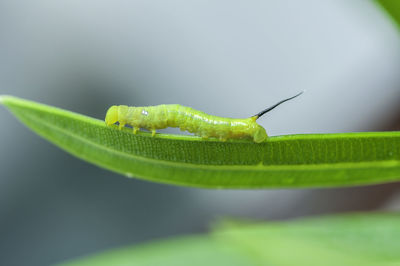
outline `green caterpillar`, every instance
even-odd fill
[[[302,92],[294,96],[281,101],[274,105],[249,118],[241,119],[227,118],[210,115],[197,110],[177,104],[172,104],[142,107],[129,107],[125,105],[111,106],[108,110],[105,118],[105,122],[108,126],[118,122],[121,130],[125,125],[129,125],[133,127],[133,133],[137,134],[138,129],[143,128],[152,131],[152,136],[156,134],[156,129],[163,129],[169,127],[179,127],[182,131],[186,130],[204,138],[214,137],[224,141],[231,139],[252,138],[254,142],[259,143],[263,142],[267,137],[266,130],[255,121],[260,117],[270,111],[279,105],[298,96],[304,92]]]

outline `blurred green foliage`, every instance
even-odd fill
[[[377,1],[384,9],[393,19],[396,24],[400,27],[400,1],[398,0],[379,0]]]
[[[400,214],[382,214],[357,214],[338,216],[331,216],[286,222],[274,222],[249,225],[238,223],[222,223],[214,233],[203,236],[193,236],[157,242],[151,244],[112,251],[64,264],[69,266],[108,265],[151,265],[155,266],[180,265],[216,265],[220,266],[229,265],[245,266],[258,265],[270,265],[279,266],[288,265],[307,266],[312,265],[343,266],[400,265]]]

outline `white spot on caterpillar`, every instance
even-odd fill
[[[143,113],[141,114],[147,116],[148,114],[148,112],[147,111],[143,109],[141,113]]]

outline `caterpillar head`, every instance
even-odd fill
[[[111,125],[117,122],[118,122],[118,106],[116,106],[114,105],[109,108],[106,114],[105,121],[106,125]]]
[[[253,137],[254,142],[259,143],[263,142],[267,137],[267,135],[266,131],[262,126],[258,125],[258,128],[257,126],[254,132]]]

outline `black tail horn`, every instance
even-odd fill
[[[257,119],[262,116],[266,113],[272,110],[281,104],[292,99],[297,97],[303,93],[305,92],[303,91],[301,92],[296,95],[289,98],[283,100],[268,108],[262,111],[255,115],[253,116],[258,117],[255,119]]]

